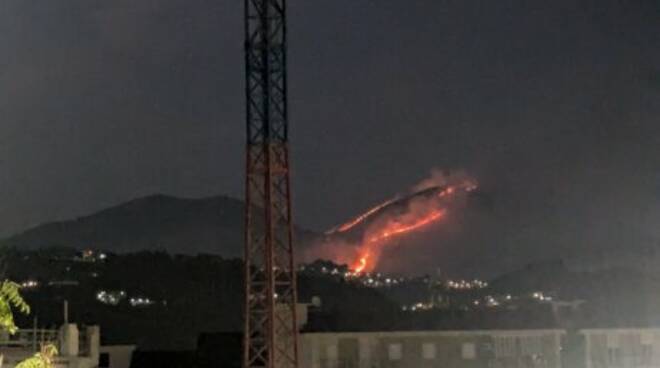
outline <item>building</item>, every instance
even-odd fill
[[[315,331],[301,332],[299,340],[300,367],[308,368],[423,368],[440,367],[463,368],[660,368],[660,328],[570,328],[466,330],[350,332]],[[196,366],[203,367],[216,366],[219,358],[226,367],[240,367],[242,333],[225,333],[203,334],[198,343]],[[573,312],[581,302],[556,302],[555,313],[563,323],[566,311]],[[299,326],[306,327],[308,305],[301,305],[298,311]]]
[[[305,333],[301,335],[301,356],[302,366],[313,368],[406,368],[410,367],[495,368],[562,368],[561,353],[562,338],[566,332],[562,330],[482,330],[480,331],[426,331],[335,333]]]
[[[630,328],[622,329],[585,329],[578,332],[582,337],[586,361],[585,368],[643,368],[660,367],[660,329],[656,328],[635,329]]]
[[[100,346],[100,328],[96,326],[88,326],[81,328],[75,324],[63,324],[58,330],[40,329],[23,329],[12,335],[5,333],[0,334],[0,349],[2,356],[2,368],[13,368],[20,362],[32,356],[45,345],[51,344],[57,347],[59,354],[54,361],[56,368],[129,368],[134,346]]]

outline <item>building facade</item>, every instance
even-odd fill
[[[660,368],[660,328],[603,328],[566,331],[559,329],[537,330],[430,331],[337,333],[331,332],[305,333],[301,335],[301,359],[304,367],[317,368],[419,368],[441,367],[464,368]]]
[[[660,367],[660,329],[655,328],[643,329],[629,329],[586,329],[580,331],[584,345],[584,353],[586,357],[585,368],[650,368]]]
[[[411,367],[422,368],[429,367],[476,368],[562,368],[561,353],[562,336],[566,333],[562,330],[494,330],[492,331],[425,331],[391,332],[335,333],[306,333],[301,335],[301,352],[302,366],[313,368],[406,368]]]

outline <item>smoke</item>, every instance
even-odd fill
[[[451,172],[435,168],[430,171],[429,176],[413,186],[410,190],[411,193],[422,191],[433,187],[450,186],[473,185],[476,189],[476,181],[462,169],[452,173]]]
[[[426,231],[435,224],[440,223],[453,211],[457,209],[467,193],[476,189],[476,181],[463,171],[450,174],[434,168],[428,177],[415,184],[408,190],[391,198],[325,233],[325,237],[309,248],[305,253],[305,259],[309,261],[317,259],[328,259],[340,264],[346,264],[355,272],[370,272],[376,269],[383,254],[383,250],[393,244],[397,244],[396,240],[404,238],[410,234]]]

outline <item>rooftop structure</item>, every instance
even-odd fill
[[[12,336],[7,333],[0,334],[0,351],[2,355],[2,368],[13,368],[20,362],[32,356],[44,346],[50,344],[58,348],[59,354],[54,361],[56,368],[129,368],[133,346],[100,346],[100,326],[87,326],[81,329],[75,324],[63,324],[59,329],[22,329]]]

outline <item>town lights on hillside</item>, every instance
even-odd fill
[[[115,306],[119,304],[122,300],[126,298],[126,291],[109,291],[101,290],[97,292],[96,297],[97,301],[101,302],[101,303],[110,305]]]
[[[532,293],[532,298],[542,302],[545,301],[552,301],[552,297],[544,295],[544,293],[542,292],[536,292]]]
[[[447,289],[465,290],[478,289],[482,289],[488,286],[488,283],[477,279],[471,281],[461,280],[456,281],[450,280],[446,282]]]
[[[154,304],[154,301],[148,298],[144,297],[131,297],[129,300],[130,305],[134,307],[147,306]]]

